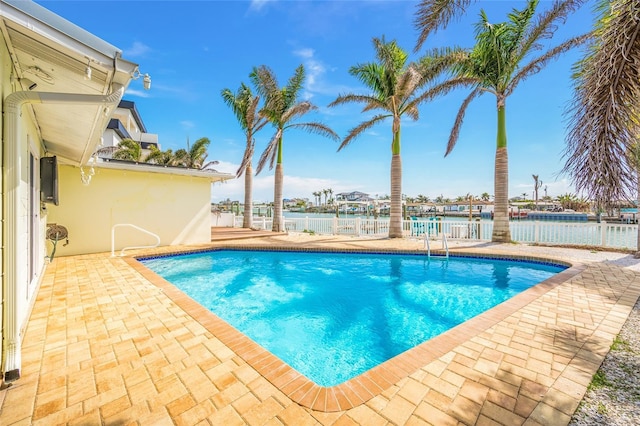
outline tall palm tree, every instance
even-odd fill
[[[508,158],[506,128],[506,100],[521,82],[540,71],[552,60],[569,50],[585,42],[590,35],[577,36],[565,41],[541,54],[535,55],[542,48],[541,40],[552,36],[559,22],[563,21],[582,1],[556,1],[550,9],[542,13],[535,19],[538,0],[528,0],[526,6],[520,10],[514,9],[508,16],[508,21],[496,24],[490,23],[483,9],[480,14],[480,21],[476,26],[476,45],[462,56],[454,68],[455,76],[436,89],[445,92],[456,86],[472,88],[471,93],[464,99],[456,117],[449,139],[445,156],[451,152],[457,142],[461,126],[468,106],[472,100],[485,93],[492,93],[496,98],[497,120],[498,126],[496,144],[494,184],[495,203],[492,242],[510,242],[508,184]]]
[[[378,110],[378,114],[351,129],[340,145],[338,152],[344,148],[370,128],[388,118],[392,119],[391,165],[390,174],[391,196],[389,234],[390,239],[403,237],[402,226],[402,170],[400,137],[401,131],[401,118],[405,115],[416,121],[419,117],[418,105],[430,99],[421,91],[425,86],[433,81],[446,70],[448,63],[444,60],[427,57],[420,63],[408,63],[408,54],[393,41],[388,42],[383,38],[372,38],[377,61],[351,66],[349,73],[360,80],[371,92],[365,95],[352,93],[341,95],[329,105],[331,107],[348,103],[364,103],[363,112]]]
[[[282,206],[283,202],[283,135],[285,130],[297,128],[328,137],[335,140],[339,140],[339,136],[329,127],[319,122],[309,122],[299,123],[295,120],[318,108],[309,101],[298,101],[305,77],[305,70],[303,64],[298,67],[285,86],[279,88],[275,73],[268,67],[264,65],[253,69],[250,78],[257,90],[264,100],[264,105],[259,114],[265,118],[277,129],[260,158],[257,169],[257,175],[262,170],[268,161],[271,169],[276,164],[274,181],[274,211],[272,231],[277,232],[284,231],[283,226]]]
[[[252,196],[253,172],[252,162],[255,146],[255,139],[254,135],[267,124],[267,120],[258,114],[259,96],[254,96],[250,88],[242,82],[240,87],[235,94],[230,89],[226,88],[221,91],[221,95],[224,101],[232,110],[239,124],[245,135],[245,149],[241,163],[236,172],[236,178],[239,178],[244,172],[245,178],[243,228],[252,228]]]
[[[316,191],[312,193],[314,195],[316,203],[316,205],[319,209],[320,205],[320,197],[321,193],[320,191]]]
[[[640,197],[637,191],[640,187],[633,155],[629,156],[640,135],[640,121],[638,106],[640,102],[640,81],[638,77],[640,58],[640,17],[637,0],[600,0],[600,15],[595,28],[593,41],[585,58],[577,64],[574,83],[575,89],[571,107],[568,111],[570,118],[565,154],[566,162],[563,171],[572,176],[576,190],[587,194],[597,205],[609,207],[622,199]],[[640,233],[637,246],[640,252]]]

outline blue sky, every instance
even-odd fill
[[[482,6],[492,22],[502,22],[513,7],[522,7],[524,1],[478,1],[465,15],[428,39],[421,52],[413,53],[418,33],[413,24],[417,1],[284,1],[278,0],[230,1],[38,1],[41,5],[123,50],[123,57],[139,64],[141,71],[152,76],[152,90],[144,91],[140,80],[132,82],[124,98],[135,102],[149,132],[158,134],[162,149],[186,147],[187,139],[210,138],[209,159],[220,160],[217,170],[234,173],[244,151],[244,137],[231,111],[220,98],[222,88],[237,89],[241,82],[249,83],[248,76],[254,66],[268,65],[283,86],[299,64],[305,64],[307,75],[303,96],[320,108],[304,119],[322,121],[343,137],[365,118],[358,104],[327,108],[339,94],[364,90],[357,80],[348,73],[350,66],[375,60],[371,38],[385,36],[387,40],[395,40],[416,59],[428,48],[456,45],[470,48],[473,43],[473,25]],[[492,194],[496,129],[495,97],[487,94],[474,101],[469,108],[455,150],[444,159],[448,136],[462,99],[468,92],[460,90],[422,106],[418,122],[405,119],[402,124],[403,194],[414,197],[421,194],[429,197]],[[510,174],[509,197],[533,193],[533,174],[538,174],[550,197],[574,191],[569,176],[560,175],[566,130],[566,107],[572,96],[571,75],[572,65],[584,54],[583,50],[575,50],[549,65],[543,71],[523,82],[507,101],[507,126]],[[380,196],[390,193],[391,121],[375,127],[338,153],[335,141],[298,131],[287,132],[284,141],[284,198],[313,198],[312,191],[331,188],[334,193],[358,191]],[[593,4],[588,3],[561,25],[549,45],[590,30],[594,21]],[[213,185],[212,201],[243,199],[243,178]],[[273,171],[266,168],[254,180],[254,201],[273,200]],[[257,135],[257,159],[274,132],[270,126]],[[549,8],[551,1],[541,0],[539,10]]]

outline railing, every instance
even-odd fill
[[[447,237],[445,233],[442,233],[442,245],[445,251],[445,255],[447,259],[449,256],[449,251],[448,246]],[[427,251],[427,257],[431,258],[430,257],[431,250],[430,247],[429,238],[429,234],[425,232],[424,235],[425,247]]]
[[[510,226],[512,240],[516,242],[567,245],[594,246],[609,248],[636,249],[638,225],[584,222],[511,221]],[[326,235],[347,235],[381,237],[389,234],[389,219],[341,218],[321,218],[305,217],[303,218],[285,218],[285,230],[291,232],[310,232]],[[487,220],[470,222],[466,220],[455,221],[418,219],[403,221],[403,236],[408,237],[423,237],[425,234],[438,239],[443,233],[451,240],[491,241],[493,222]],[[271,229],[272,218],[256,217],[253,222],[254,226],[264,229]],[[242,216],[235,219],[236,227],[242,227]]]
[[[115,258],[115,229],[118,227],[122,227],[127,226],[131,227],[140,231],[156,238],[156,244],[152,245],[140,246],[130,246],[122,248],[120,255],[121,256],[123,255],[125,250],[134,249],[146,248],[150,248],[157,247],[160,243],[160,237],[153,233],[142,228],[132,224],[127,223],[125,224],[117,224],[113,225],[112,229],[111,244],[111,256]]]

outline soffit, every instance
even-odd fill
[[[29,90],[27,79],[36,84],[32,92],[43,92],[91,95],[107,95],[115,82],[125,87],[131,82],[131,75],[138,66],[122,59],[118,50],[85,31],[31,2],[11,2],[1,1],[0,6],[0,27],[9,51],[12,63],[12,80],[13,91]],[[24,108],[34,119],[47,153],[61,157],[61,161],[73,164],[85,164],[99,143],[115,107],[106,109],[103,101],[90,104],[76,105],[72,103],[57,104],[47,103],[32,103]],[[91,79],[84,78],[87,65],[91,66]]]

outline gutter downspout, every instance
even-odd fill
[[[12,382],[20,378],[21,360],[21,319],[19,315],[18,286],[26,282],[25,269],[21,267],[20,259],[26,254],[26,223],[20,215],[22,205],[20,196],[21,166],[21,140],[20,127],[21,108],[26,104],[58,104],[91,105],[100,104],[111,107],[117,106],[123,96],[125,87],[119,84],[114,84],[112,92],[106,95],[97,95],[20,91],[9,94],[4,100],[4,158],[3,177],[5,198],[4,209],[4,233],[5,237],[3,253],[4,261],[4,275],[2,295],[4,300],[3,319],[2,369],[0,378],[6,383]]]

